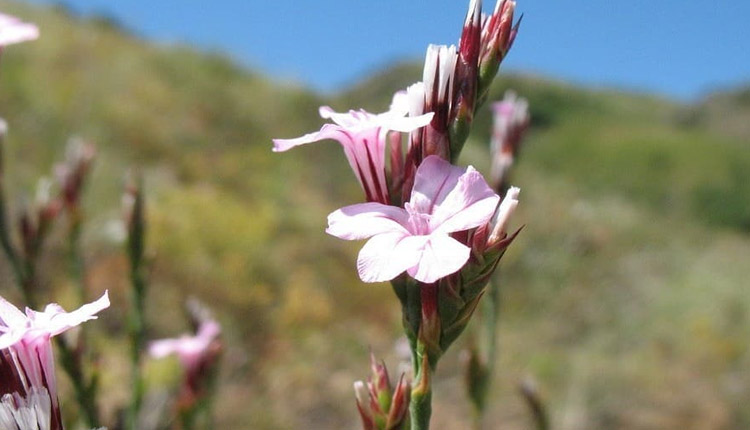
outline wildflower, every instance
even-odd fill
[[[161,358],[172,354],[176,354],[184,370],[184,381],[180,395],[178,407],[182,413],[193,410],[195,405],[205,397],[215,365],[221,352],[222,346],[220,339],[221,328],[218,322],[205,313],[197,316],[197,331],[195,335],[183,335],[178,338],[165,339],[154,341],[149,345],[148,353],[155,358]]]
[[[0,428],[5,429],[32,430],[62,430],[62,423],[57,395],[56,379],[54,369],[54,362],[50,338],[57,335],[86,321],[96,318],[95,314],[109,306],[108,294],[106,292],[101,298],[72,312],[66,312],[57,304],[49,304],[42,313],[27,308],[25,314],[0,296],[0,381]]]
[[[77,210],[84,183],[96,153],[96,149],[94,145],[78,138],[73,138],[69,140],[66,148],[65,161],[55,166],[55,175],[62,192],[63,201],[67,209],[73,211]]]
[[[162,358],[175,353],[188,373],[194,373],[200,369],[204,362],[214,354],[217,347],[218,338],[221,332],[220,326],[217,321],[210,320],[201,323],[195,335],[183,335],[178,338],[172,338],[153,341],[149,347],[149,354],[156,358]]]
[[[417,170],[410,200],[403,208],[374,203],[355,204],[338,210],[329,215],[327,233],[343,239],[352,240],[371,238],[359,253],[358,264],[359,277],[366,282],[390,281],[404,271],[420,282],[429,283],[456,272],[468,261],[471,249],[452,237],[450,233],[468,230],[486,224],[495,211],[499,198],[490,188],[479,173],[472,166],[465,169],[455,166],[436,156],[430,156],[424,160]]]
[[[290,139],[274,139],[274,152],[282,152],[298,146],[327,139],[337,140],[342,146],[349,163],[366,195],[367,201],[387,204],[389,200],[385,169],[385,153],[388,131],[409,132],[424,126],[432,119],[433,114],[429,113],[415,117],[405,117],[409,110],[408,99],[405,93],[399,92],[394,97],[389,111],[379,114],[372,114],[362,110],[357,111],[351,110],[347,113],[338,113],[323,105],[319,110],[321,118],[333,120],[334,124],[325,124],[320,131],[307,134],[298,138]]]
[[[0,51],[5,46],[26,41],[34,40],[39,37],[39,32],[37,27],[33,24],[23,22],[17,18],[6,14],[0,13]]]
[[[493,187],[500,192],[508,186],[504,183],[507,179],[507,172],[514,162],[520,148],[521,141],[530,121],[527,99],[519,98],[513,91],[507,91],[503,100],[492,105],[494,116],[494,122],[491,143],[492,164],[490,177]]]

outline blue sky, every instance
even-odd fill
[[[410,58],[421,58],[428,43],[456,43],[469,0],[388,0],[370,1],[348,0],[215,0],[210,2],[191,0],[64,0],[66,4],[82,14],[103,13],[116,18],[127,27],[143,37],[166,42],[179,41],[226,52],[242,63],[280,79],[296,81],[325,92],[355,82],[363,76],[392,61]],[[518,11],[525,14],[518,40],[503,67],[526,71],[589,85],[658,92],[674,98],[693,99],[710,90],[750,82],[750,0],[629,0],[623,1],[581,0],[574,2],[558,0],[518,0]],[[485,10],[492,8],[495,2],[485,1]],[[52,3],[57,1],[33,0],[37,3]]]

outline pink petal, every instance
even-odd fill
[[[418,263],[421,250],[428,238],[427,236],[406,236],[405,234],[396,232],[377,235],[370,239],[360,251],[357,263],[358,271],[361,280],[365,282],[379,282],[391,280],[406,270]]]
[[[434,206],[439,204],[456,185],[459,179],[465,170],[459,167],[452,165],[445,160],[437,156],[432,155],[423,160],[416,172],[415,179],[410,201],[414,209],[419,212],[425,214],[432,214]]]
[[[343,147],[348,161],[363,188],[369,197],[381,202],[386,202],[387,190],[385,175],[385,153],[386,139],[385,130],[378,128],[369,128],[353,134],[342,130],[342,134],[346,137],[339,140]]]
[[[342,239],[351,240],[365,239],[377,235],[387,233],[397,233],[403,235],[409,234],[404,226],[408,220],[408,214],[402,208],[376,203],[365,203],[347,206],[335,211],[328,216],[328,224],[327,233]]]
[[[22,312],[16,307],[2,297],[0,297],[0,332],[4,332],[9,328],[27,327],[27,319],[24,313]]]
[[[455,186],[433,211],[430,223],[430,231],[447,233],[466,230],[486,224],[491,218],[494,213],[500,199],[489,186],[480,173],[476,171],[473,167],[469,166],[466,171],[459,179]]]
[[[51,304],[46,307],[44,312],[37,312],[27,308],[27,314],[32,324],[31,333],[33,337],[48,336],[55,336],[86,321],[98,318],[94,315],[110,306],[108,292],[105,292],[99,299],[91,303],[83,305],[77,310],[70,312],[65,312],[59,305]]]
[[[330,119],[335,123],[342,127],[355,131],[361,129],[373,127],[374,124],[369,123],[377,116],[363,110],[357,111],[351,110],[347,113],[338,113],[328,106],[321,106],[319,109],[320,116],[325,119]]]
[[[326,123],[319,131],[310,133],[297,138],[287,139],[273,139],[274,146],[273,148],[273,152],[284,152],[294,147],[327,139],[338,139],[341,137],[338,132],[340,128]]]
[[[39,37],[39,33],[38,29],[35,25],[23,22],[17,18],[12,16],[0,13],[0,47],[6,46],[8,45],[37,39]]]
[[[28,321],[24,313],[0,296],[0,349],[4,349],[14,345],[21,340],[28,330],[29,326]]]
[[[161,339],[163,340],[152,341],[149,345],[148,350],[148,354],[155,358],[162,358],[180,351],[182,339]]]
[[[386,118],[381,121],[381,126],[389,130],[403,132],[410,132],[429,124],[434,116],[434,112],[430,112],[425,114],[414,117],[396,117]]]
[[[417,280],[426,283],[431,283],[456,272],[462,268],[468,260],[470,255],[470,249],[456,240],[445,234],[436,234],[429,236],[429,240],[424,246],[419,257],[418,264],[408,270],[407,273]]]

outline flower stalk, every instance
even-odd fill
[[[142,371],[142,352],[145,346],[145,301],[147,289],[146,266],[144,255],[145,229],[146,231],[144,201],[142,180],[139,176],[137,179],[131,179],[127,185],[123,201],[127,230],[126,248],[130,266],[131,294],[131,310],[128,323],[131,346],[130,356],[131,366],[131,402],[127,417],[127,428],[131,430],[138,430],[138,419],[142,404],[145,389]]]

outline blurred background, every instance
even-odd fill
[[[427,43],[456,43],[467,7],[460,1],[441,8],[428,1],[400,2],[176,2],[74,0],[64,3],[37,1],[29,3],[0,1],[0,9],[40,26],[40,40],[4,50],[0,72],[0,115],[10,124],[5,176],[12,212],[63,154],[67,138],[77,135],[98,145],[99,152],[84,202],[88,218],[83,238],[91,296],[109,288],[114,306],[101,316],[100,334],[122,334],[128,293],[127,263],[112,227],[121,219],[120,199],[125,172],[134,166],[145,174],[152,269],[148,306],[150,339],[172,336],[188,329],[177,309],[189,295],[208,303],[223,324],[227,346],[216,405],[218,429],[359,428],[351,383],[368,375],[368,347],[397,369],[400,308],[388,284],[362,284],[354,266],[360,243],[343,242],[324,233],[327,213],[363,198],[338,144],[329,141],[277,155],[271,152],[271,137],[296,137],[321,127],[316,108],[386,110],[393,92],[419,80]],[[525,429],[533,425],[515,386],[527,374],[536,378],[556,429],[733,429],[750,427],[750,294],[750,53],[745,18],[750,15],[750,2],[666,1],[518,3],[524,16],[520,34],[490,93],[493,101],[510,88],[530,101],[532,124],[512,181],[523,189],[515,224],[527,226],[503,259],[498,374],[489,415],[496,428]],[[442,361],[435,384],[435,430],[467,428],[470,420],[457,344]],[[105,412],[110,418],[128,397],[126,349],[123,336],[100,336]],[[71,308],[76,299],[64,274],[62,231],[46,252],[42,282],[49,298]],[[485,106],[460,161],[487,173],[491,116]],[[155,362],[147,365],[150,390],[169,389],[178,377],[175,363]],[[8,281],[0,293],[21,303]],[[3,278],[10,279],[8,267],[2,262]]]

